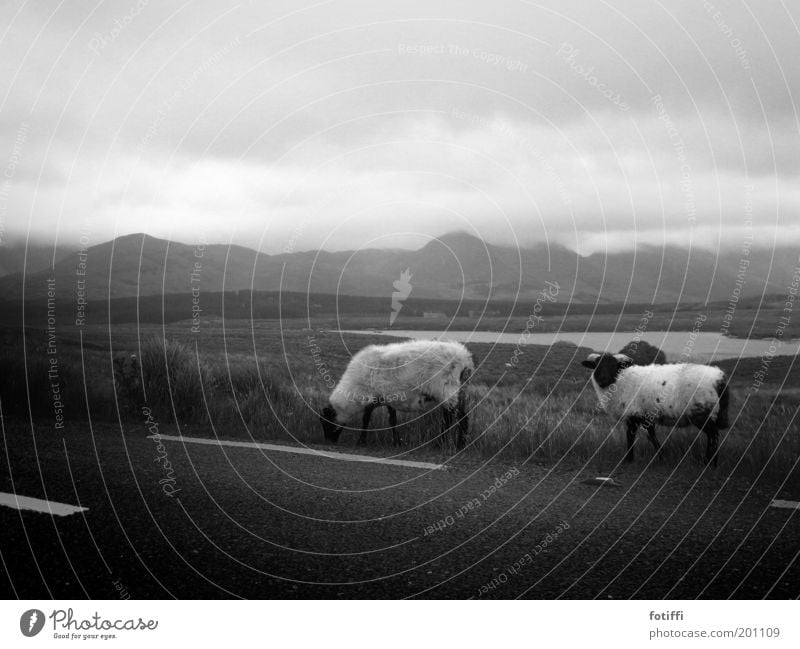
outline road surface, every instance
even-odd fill
[[[621,487],[583,484],[591,474],[582,467],[487,464],[457,458],[445,469],[385,465],[260,449],[154,440],[141,426],[122,433],[115,427],[73,426],[63,431],[5,421],[1,492],[71,506],[75,511],[64,516],[0,505],[0,548],[3,560],[2,593],[5,598],[312,598],[696,598],[800,597],[800,510],[769,507],[773,499],[800,500],[797,485],[770,486],[725,480],[725,475],[684,472],[679,477],[659,468],[625,467],[616,475]]]

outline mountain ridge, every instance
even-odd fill
[[[533,299],[548,281],[560,284],[560,299],[579,302],[703,303],[728,299],[737,289],[742,298],[786,291],[798,254],[791,248],[751,248],[744,284],[737,287],[740,252],[735,250],[712,254],[700,249],[646,245],[627,251],[582,256],[564,246],[539,244],[526,248],[494,245],[461,230],[433,239],[418,249],[366,249],[334,252],[317,250],[267,254],[238,244],[190,244],[162,239],[143,233],[129,234],[89,247],[85,252],[85,275],[80,275],[78,252],[63,255],[53,268],[25,274],[25,299],[39,299],[47,295],[47,279],[55,278],[56,290],[81,293],[87,300],[202,291],[277,290],[358,296],[389,296],[393,284],[407,267],[412,272],[412,293],[418,297],[449,299]],[[0,276],[0,299],[13,300],[23,297],[23,273]]]

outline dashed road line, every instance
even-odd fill
[[[46,513],[57,516],[66,516],[84,511],[88,511],[89,508],[60,503],[8,493],[0,492],[0,505],[5,506],[22,511],[34,511],[42,513]]]
[[[770,507],[779,508],[800,510],[800,502],[794,501],[774,499],[771,503]]]
[[[261,450],[292,453],[336,460],[369,463],[432,470],[440,470],[445,469],[447,465],[424,462],[375,457],[363,455],[324,451],[309,448],[250,442],[245,442],[167,435],[160,434],[157,439],[163,440],[206,445],[261,449]],[[153,439],[157,436],[147,436]]]

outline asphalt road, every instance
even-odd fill
[[[800,511],[768,507],[773,498],[800,500],[799,481],[781,487],[726,480],[724,475],[685,472],[676,477],[661,469],[626,468],[617,475],[622,487],[599,487],[581,483],[589,474],[581,467],[479,465],[456,459],[446,471],[386,466],[251,449],[162,442],[173,473],[166,471],[164,454],[143,428],[122,435],[118,428],[77,426],[61,431],[5,421],[0,491],[86,507],[88,511],[64,517],[0,507],[1,593],[6,598],[226,598],[459,598],[482,597],[509,598],[795,598],[800,596]]]

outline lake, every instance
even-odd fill
[[[800,340],[746,339],[726,337],[714,332],[662,331],[649,331],[641,335],[641,339],[660,348],[673,363],[685,360],[704,362],[743,357],[760,357],[766,354],[777,355],[796,355],[800,353]],[[606,350],[616,352],[636,337],[633,332],[573,332],[531,333],[524,342],[520,340],[520,333],[505,333],[482,331],[364,330],[340,330],[344,333],[383,335],[389,337],[421,339],[435,339],[468,343],[482,343],[550,345],[559,342],[569,343],[599,351]],[[691,352],[689,356],[681,356],[687,350]]]

